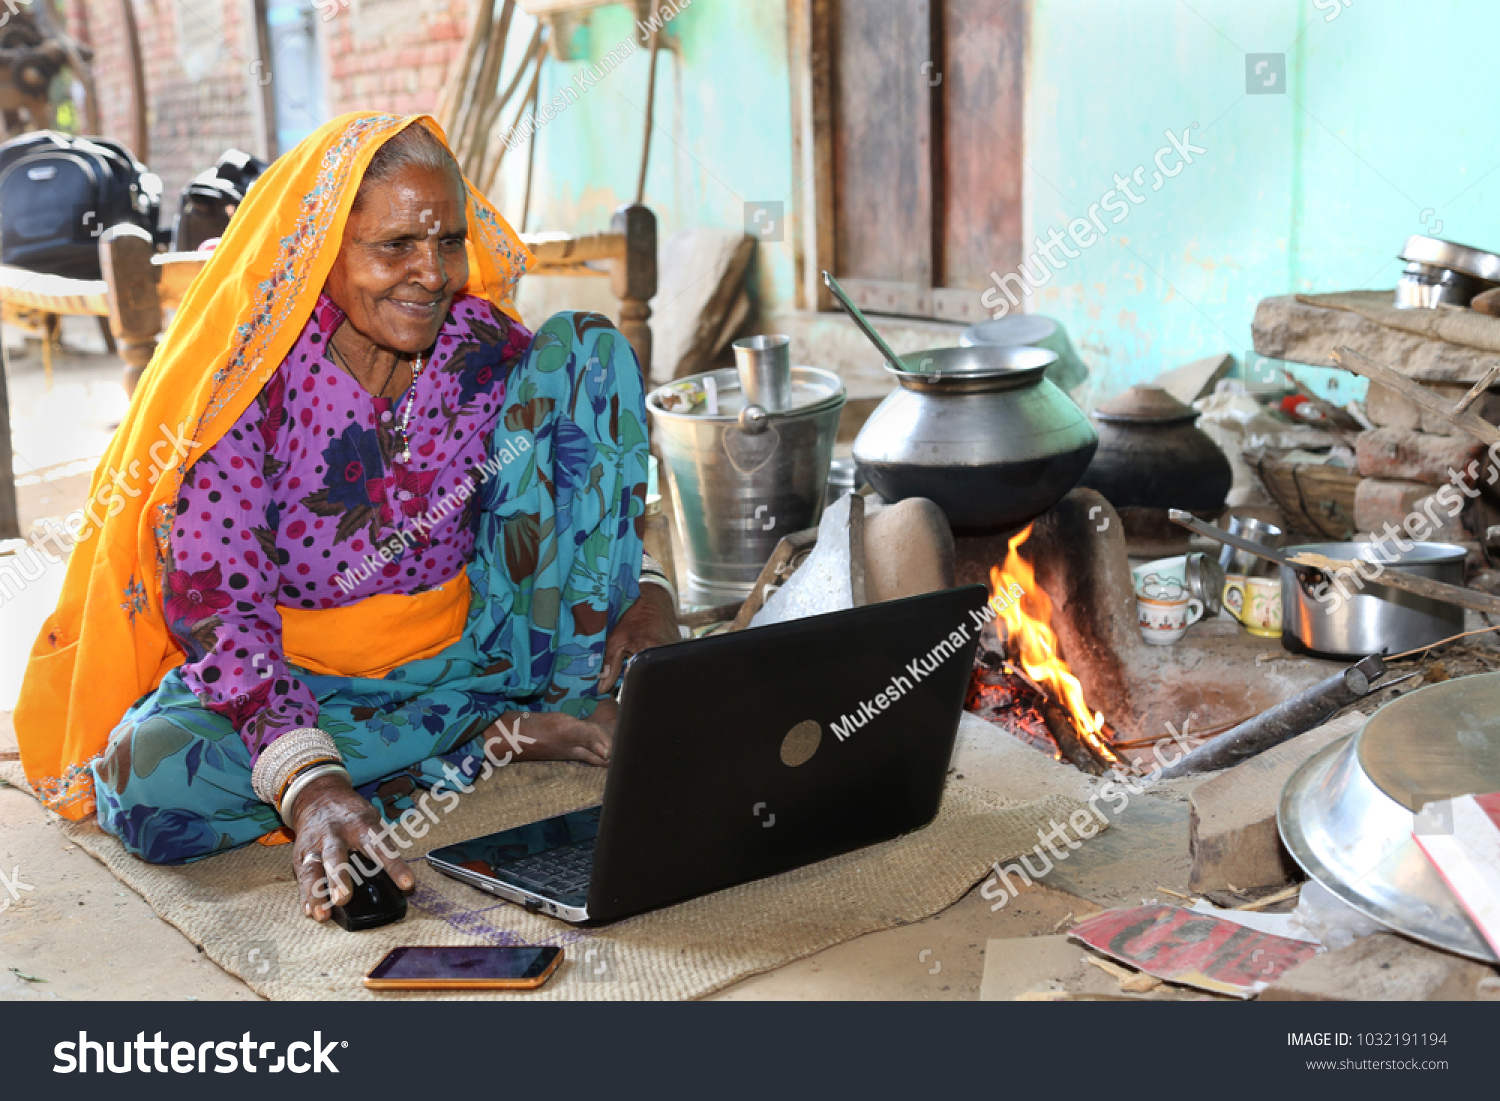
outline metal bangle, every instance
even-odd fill
[[[299,774],[292,782],[277,809],[282,820],[290,829],[293,825],[293,820],[296,802],[304,790],[313,780],[336,773],[342,774],[346,780],[350,780],[349,772],[340,764],[334,763],[327,763],[312,767]]]
[[[642,573],[639,583],[655,585],[663,589],[671,596],[675,608],[677,602],[677,593],[674,586],[664,576],[653,573]]]

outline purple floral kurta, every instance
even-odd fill
[[[317,725],[319,703],[284,661],[279,607],[315,609],[343,606],[379,593],[412,594],[443,584],[462,569],[473,551],[475,518],[469,494],[487,460],[486,445],[505,395],[505,376],[530,344],[531,334],[481,298],[458,297],[415,386],[397,402],[373,397],[332,359],[328,342],[345,315],[324,295],[282,366],[229,432],[195,462],[184,481],[171,538],[174,568],[164,579],[166,620],[187,654],[182,678],[205,706],[232,721],[255,761],[267,745],[289,729]],[[409,421],[411,462],[403,465],[397,430],[407,401],[415,401]]]

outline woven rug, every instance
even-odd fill
[[[1059,796],[1019,804],[974,787],[950,783],[936,821],[920,831],[869,848],[596,929],[580,929],[493,898],[441,875],[407,852],[418,882],[405,922],[352,935],[331,924],[322,927],[302,916],[292,872],[290,847],[249,846],[185,867],[157,867],[141,862],[92,823],[59,823],[69,839],[88,851],[221,966],[268,999],[514,998],[608,1000],[695,998],[860,935],[926,918],[956,901],[986,874],[992,862],[1017,856],[1037,844],[1037,832],[1083,805]],[[399,945],[543,944],[564,946],[565,960],[554,977],[538,991],[449,994],[371,992],[359,980],[387,951]],[[604,770],[562,762],[500,769],[421,839],[431,848],[597,803],[602,793]],[[0,779],[28,791],[18,763],[0,764]]]

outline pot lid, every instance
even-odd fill
[[[1167,424],[1195,420],[1199,413],[1174,397],[1161,387],[1143,385],[1133,387],[1098,407],[1092,415],[1101,422],[1122,422]]]
[[[964,330],[960,342],[962,346],[991,345],[1006,346],[1035,345],[1054,336],[1058,330],[1058,322],[1046,316],[1030,314],[1014,314],[976,324]]]

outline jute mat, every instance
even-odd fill
[[[1083,804],[1058,796],[1020,804],[967,785],[949,783],[939,815],[928,827],[886,843],[596,929],[579,929],[499,900],[438,874],[420,860],[411,864],[418,880],[405,922],[352,935],[333,925],[320,926],[301,915],[292,872],[290,847],[249,846],[184,867],[146,865],[92,822],[61,824],[65,833],[148,901],[159,915],[204,949],[211,959],[268,999],[338,1000],[443,997],[614,1000],[695,998],[866,933],[923,919],[952,904],[986,874],[992,862],[1011,859],[1037,844],[1037,831],[1064,819]],[[537,992],[464,994],[372,993],[359,980],[389,950],[399,945],[544,944],[564,946],[566,957],[557,974]],[[602,793],[604,771],[567,763],[538,763],[500,769],[425,835],[421,851],[597,803]],[[0,778],[28,792],[18,763],[0,764]]]

